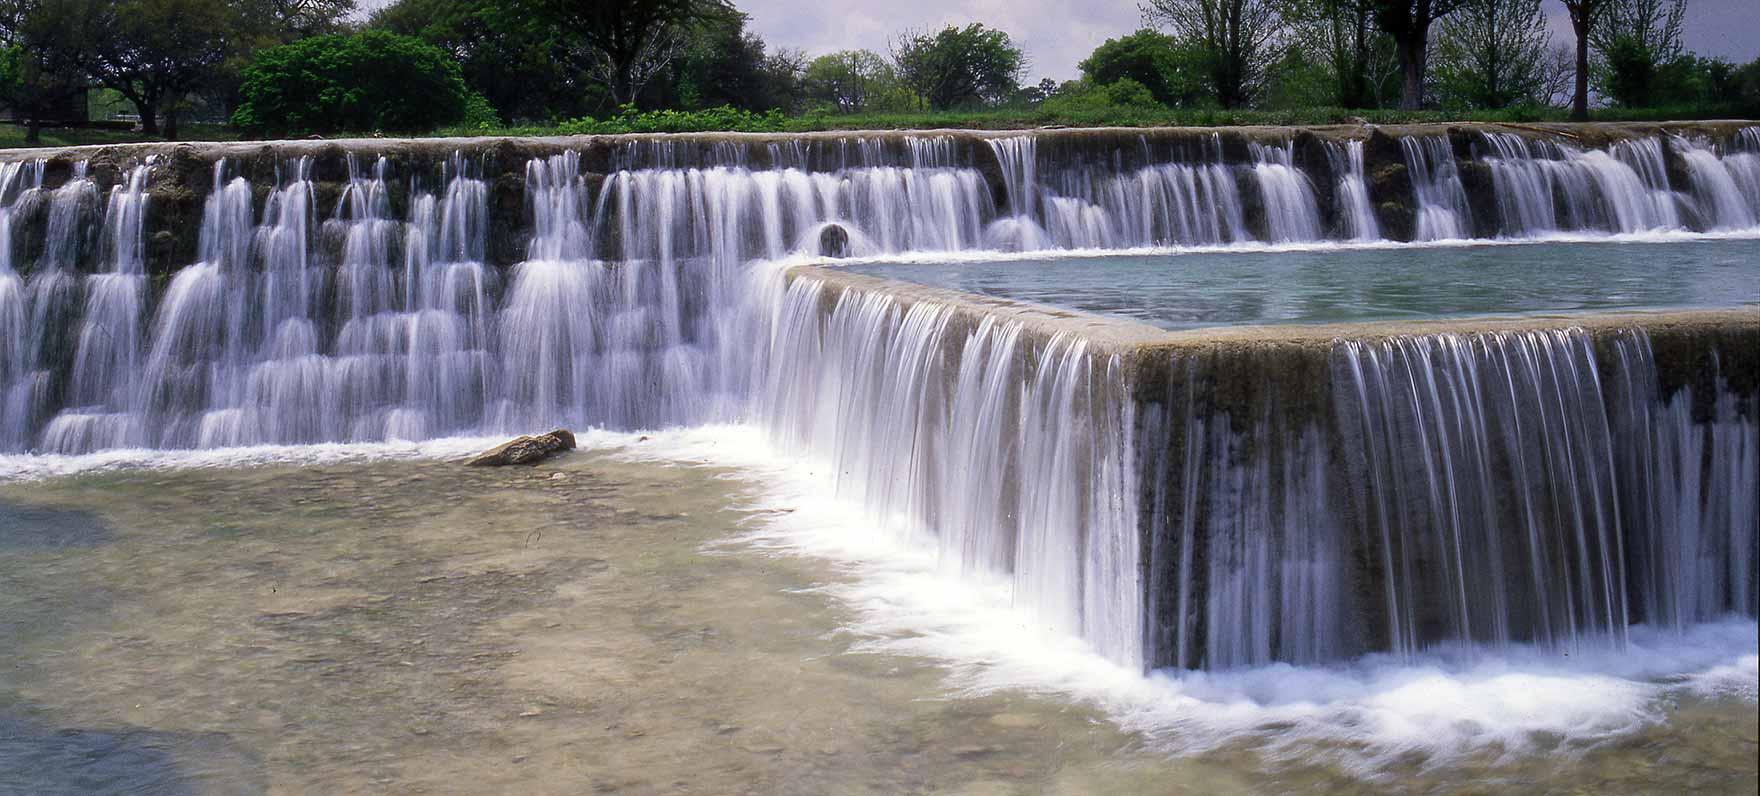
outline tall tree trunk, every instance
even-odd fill
[[[174,101],[167,103],[164,115],[163,135],[166,140],[171,141],[178,140],[178,102]]]
[[[1400,110],[1420,110],[1422,106],[1426,61],[1428,24],[1415,25],[1396,42],[1402,74],[1402,90]]]
[[[1583,7],[1581,11],[1573,9],[1571,15],[1572,25],[1577,40],[1574,85],[1571,119],[1575,121],[1588,121],[1589,21],[1589,9]]]
[[[143,136],[157,137],[160,131],[158,120],[157,106],[154,102],[137,99],[133,102],[141,119],[141,132]]]

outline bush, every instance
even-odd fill
[[[496,122],[486,102],[466,87],[457,64],[442,50],[411,37],[372,30],[350,35],[317,36],[260,51],[245,72],[241,90],[244,100],[231,119],[236,128],[262,135],[294,135],[347,132],[425,133],[445,124]]]
[[[634,105],[625,104],[617,116],[601,121],[586,117],[564,122],[558,126],[556,132],[564,135],[695,132],[780,132],[785,130],[788,117],[776,109],[761,113],[725,106],[699,111],[660,110],[641,112]]]

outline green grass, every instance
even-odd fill
[[[147,137],[133,131],[98,128],[76,128],[48,127],[41,129],[41,144],[25,144],[26,128],[22,125],[0,122],[0,149],[24,148],[29,146],[56,147],[115,144],[165,140],[158,137]],[[223,125],[185,124],[180,127],[180,140],[198,141],[235,140],[240,138],[239,132]]]
[[[1005,130],[1059,126],[1080,127],[1231,126],[1254,125],[1289,126],[1343,124],[1362,119],[1377,124],[1472,122],[1561,122],[1569,119],[1565,109],[1527,108],[1471,112],[1364,110],[1325,107],[1285,110],[1188,110],[1110,107],[1052,112],[1038,108],[938,112],[786,115],[779,112],[755,113],[726,108],[697,111],[628,112],[602,120],[586,118],[542,126],[452,127],[433,131],[428,137],[499,135],[534,136],[668,132],[762,132],[781,133],[850,130],[954,129]],[[1756,110],[1716,106],[1597,110],[1591,115],[1594,121],[1653,121],[1756,117]],[[130,131],[81,128],[45,128],[41,146],[50,147],[121,143],[152,140]],[[244,137],[240,131],[221,125],[184,125],[180,137],[185,140],[237,140]],[[24,127],[0,123],[0,148],[24,147]],[[365,137],[359,133],[332,137]]]

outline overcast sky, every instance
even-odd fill
[[[867,48],[885,55],[889,38],[905,28],[934,28],[977,21],[1008,32],[1030,58],[1029,83],[1047,76],[1061,81],[1078,76],[1077,63],[1105,40],[1126,34],[1142,26],[1137,0],[735,0],[736,5],[750,16],[749,24],[769,45],[802,49],[812,56],[846,49]],[[1760,0],[1689,0],[1684,35],[1688,50],[1743,63],[1760,56]],[[1552,22],[1556,42],[1572,41],[1562,0],[1542,0]],[[385,5],[391,0],[360,0],[364,8]]]

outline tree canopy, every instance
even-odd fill
[[[420,40],[383,31],[370,30],[351,35],[334,34],[309,38],[263,50],[245,73],[242,91],[245,99],[232,116],[233,124],[248,131],[274,135],[373,131],[418,132],[465,120],[471,96],[457,65],[443,51]]]
[[[949,26],[933,34],[919,32],[902,34],[894,43],[892,53],[900,79],[931,109],[944,110],[1004,100],[1018,90],[1020,77],[1026,66],[1025,56],[1005,32],[988,28],[979,22],[962,27]]]

